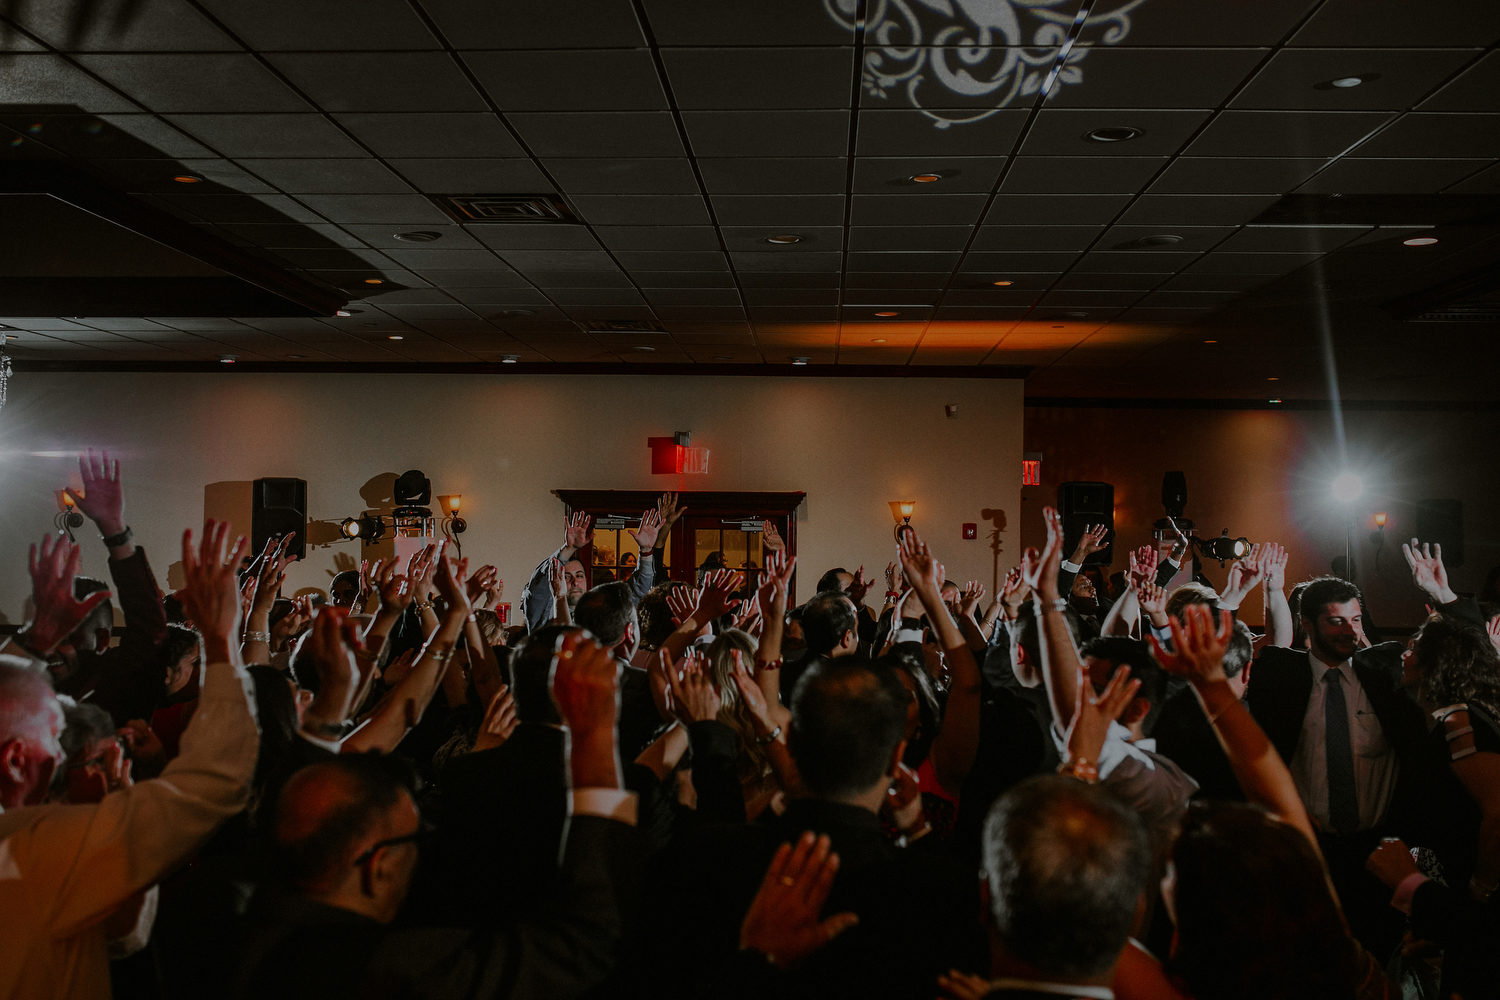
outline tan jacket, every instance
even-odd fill
[[[0,813],[0,999],[110,997],[109,963],[102,923],[123,901],[160,880],[196,853],[221,823],[244,808],[257,759],[259,740],[248,673],[241,667],[219,662],[208,666],[197,712],[182,739],[180,754],[159,777],[109,794],[96,805],[47,804]]]

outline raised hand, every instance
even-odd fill
[[[971,580],[967,582],[960,597],[959,608],[961,615],[968,615],[972,614],[976,606],[982,599],[987,591],[984,585],[978,581]]]
[[[507,685],[501,684],[492,698],[487,709],[473,748],[473,752],[480,752],[500,746],[507,740],[518,724],[515,703]]]
[[[361,681],[355,655],[364,649],[356,623],[350,620],[346,609],[326,605],[317,611],[311,632],[298,651],[298,658],[307,657],[314,664],[319,680],[319,689],[304,716],[304,725],[310,720],[318,735],[330,735],[341,726],[354,709],[353,699]]]
[[[588,514],[579,512],[570,516],[566,522],[565,531],[565,549],[577,550],[584,547],[592,541],[591,518]]]
[[[757,594],[757,600],[760,611],[765,621],[781,620],[785,613],[788,590],[793,569],[796,561],[794,557],[788,558],[784,550],[770,552],[766,555],[765,564]]]
[[[685,585],[675,587],[668,593],[667,604],[674,623],[680,626],[694,616],[698,607],[702,591]]]
[[[551,591],[555,600],[560,601],[565,600],[567,592],[566,576],[564,563],[556,557],[551,557],[548,563],[548,580]]]
[[[797,964],[824,946],[839,934],[858,923],[858,916],[851,912],[838,913],[822,921],[818,920],[839,868],[838,854],[831,853],[829,836],[816,837],[810,831],[803,834],[796,846],[782,844],[777,850],[741,926],[740,947],[760,952],[779,969],[785,970]]]
[[[620,788],[620,773],[615,737],[619,700],[619,676],[621,667],[609,650],[578,631],[571,631],[562,637],[552,668],[551,684],[553,700],[564,723],[570,730],[570,765],[574,788]]]
[[[929,547],[914,530],[904,531],[898,549],[898,557],[905,579],[915,589],[926,591],[933,595],[937,595],[945,578],[945,569],[933,556]]]
[[[379,613],[385,615],[398,615],[404,612],[414,599],[414,592],[407,577],[398,573],[396,559],[377,561],[371,572],[372,583],[375,589],[379,606]]]
[[[682,515],[686,513],[687,507],[678,508],[679,498],[678,494],[666,492],[659,498],[656,510],[661,520],[662,530],[669,530]]]
[[[742,572],[730,570],[715,570],[705,576],[699,598],[695,617],[702,623],[717,618],[739,606],[741,600],[731,599],[731,595],[741,589],[745,583]]]
[[[1086,762],[1096,767],[1111,724],[1117,720],[1134,698],[1143,683],[1138,679],[1130,679],[1130,667],[1119,666],[1102,692],[1096,695],[1092,685],[1083,669],[1079,668],[1077,700],[1066,738],[1069,762]]]
[[[366,602],[374,588],[370,576],[370,563],[368,559],[361,559],[359,574],[359,585],[357,593],[351,608],[355,613],[363,613],[366,607]]]
[[[902,575],[899,567],[895,561],[888,563],[885,572],[885,578],[888,592],[899,592],[902,588]]]
[[[409,583],[409,588],[414,600],[424,602],[429,601],[434,591],[433,580],[437,570],[438,546],[431,543],[411,556],[407,568],[407,576]]]
[[[1168,672],[1196,684],[1223,681],[1225,677],[1222,667],[1222,661],[1233,635],[1233,617],[1204,605],[1189,605],[1183,608],[1182,620],[1169,619],[1173,648],[1169,652],[1154,635],[1150,636],[1153,657]]]
[[[472,611],[465,587],[468,563],[467,559],[449,560],[445,555],[446,541],[438,543],[437,570],[435,577],[435,587],[447,606],[447,614],[460,614],[465,617]]]
[[[1128,584],[1139,591],[1146,583],[1154,583],[1156,577],[1159,555],[1156,547],[1147,545],[1132,551],[1129,555]]]
[[[383,671],[382,678],[387,687],[394,687],[398,685],[410,674],[416,663],[417,656],[420,650],[416,648],[407,650],[392,660]]]
[[[867,581],[864,576],[864,567],[861,563],[846,591],[846,595],[854,603],[857,609],[864,601],[872,581]]]
[[[1187,556],[1191,546],[1191,541],[1181,530],[1174,518],[1168,516],[1167,520],[1175,538],[1170,558],[1179,562]]]
[[[1260,557],[1260,564],[1264,573],[1264,581],[1266,585],[1278,590],[1285,589],[1285,572],[1289,557],[1286,549],[1276,542],[1262,543]]]
[[[79,601],[74,598],[73,582],[81,562],[81,553],[77,545],[70,541],[49,535],[43,538],[39,555],[36,545],[30,548],[29,565],[33,586],[34,619],[23,629],[22,642],[32,653],[45,658],[86,620],[96,607],[109,599],[110,591],[96,592]]]
[[[1451,589],[1442,557],[1440,544],[1422,544],[1414,537],[1410,543],[1403,543],[1402,550],[1408,564],[1412,571],[1413,582],[1438,604],[1448,604],[1458,599]]]
[[[1060,515],[1055,508],[1045,507],[1042,512],[1047,529],[1047,542],[1041,553],[1033,548],[1027,549],[1022,559],[1023,581],[1035,591],[1038,598],[1044,601],[1055,601],[1058,597],[1058,578],[1063,535]]]
[[[312,621],[315,610],[310,595],[292,598],[292,609],[271,627],[269,646],[272,653],[278,652],[286,647],[287,643],[301,633]]]
[[[466,580],[466,590],[472,607],[490,607],[490,596],[498,585],[498,569],[492,565],[484,565],[477,570]]]
[[[1227,577],[1226,588],[1220,596],[1219,606],[1225,610],[1236,610],[1247,594],[1265,578],[1266,571],[1262,563],[1262,546],[1257,542],[1246,557],[1234,563]]]
[[[757,605],[752,602],[742,601],[740,605],[740,611],[734,615],[731,627],[754,635],[761,620],[761,613]]]
[[[294,533],[289,533],[278,539],[268,539],[265,548],[256,564],[256,571],[253,578],[255,585],[253,606],[268,611],[273,604],[285,579],[287,568],[298,558],[294,555],[288,555],[287,550],[294,537]]]
[[[784,551],[786,546],[775,524],[769,520],[762,521],[763,547],[768,550],[775,551]]]
[[[1165,627],[1166,623],[1165,611],[1169,596],[1166,589],[1151,581],[1138,589],[1138,597],[1141,609],[1152,621],[1158,628]]]
[[[1111,530],[1104,524],[1087,526],[1080,538],[1071,557],[1070,561],[1080,565],[1084,562],[1089,555],[1104,550],[1107,546],[1107,538]]]
[[[640,526],[637,530],[626,530],[626,534],[630,535],[636,542],[642,558],[646,558],[655,547],[663,526],[663,520],[661,514],[655,510],[648,510],[643,513]]]
[[[761,734],[766,735],[773,731],[777,724],[765,694],[746,666],[741,651],[733,648],[731,654],[733,665],[732,677],[747,710],[755,721]]]
[[[229,523],[209,519],[205,524],[202,541],[195,549],[192,529],[184,531],[182,546],[182,562],[185,585],[179,593],[186,614],[203,637],[210,662],[228,662],[227,645],[232,639],[237,641],[240,635],[240,603],[236,574],[248,541],[241,535],[231,548],[228,543]]]
[[[118,460],[111,462],[107,452],[101,451],[97,457],[91,448],[79,458],[79,464],[83,495],[65,487],[65,492],[73,501],[77,509],[93,521],[103,536],[110,537],[124,531],[124,505]]]
[[[674,708],[680,720],[685,724],[716,719],[722,704],[721,697],[709,678],[707,660],[701,653],[688,652],[676,664],[664,665],[672,694]]]
[[[1008,571],[1002,585],[1000,598],[1005,617],[1012,620],[1017,617],[1019,608],[1026,600],[1030,593],[1030,587],[1024,582],[1022,566],[1017,566]]]

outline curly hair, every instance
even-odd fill
[[[1500,658],[1487,635],[1474,627],[1447,616],[1437,616],[1425,623],[1413,637],[1412,644],[1417,666],[1423,677],[1422,687],[1429,699],[1438,706],[1466,703],[1477,705],[1493,716],[1500,716]]]
[[[636,606],[641,637],[641,648],[649,650],[656,650],[676,629],[667,600],[673,589],[686,585],[680,581],[668,580],[653,586]]]
[[[748,709],[734,679],[734,652],[738,650],[748,670],[753,668],[758,643],[749,634],[737,629],[727,629],[716,638],[707,651],[711,679],[721,698],[718,721],[732,728],[740,738],[740,751],[737,762],[742,785],[758,788],[769,775],[770,765],[765,749],[758,741]]]

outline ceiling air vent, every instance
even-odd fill
[[[1489,323],[1500,324],[1500,307],[1492,306],[1480,306],[1472,307],[1455,306],[1431,310],[1408,318],[1408,322],[1459,323]]]
[[[554,195],[465,194],[461,195],[436,195],[431,198],[444,212],[459,222],[481,221],[490,222],[552,224],[567,224],[580,222],[562,201]]]
[[[659,323],[649,320],[592,320],[584,322],[583,327],[590,332],[664,332],[663,328]]]

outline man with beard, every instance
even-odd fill
[[[549,571],[552,558],[563,564],[566,585],[566,601],[571,614],[584,594],[590,587],[589,570],[577,556],[579,551],[592,543],[591,517],[583,513],[573,513],[566,522],[564,544],[540,563],[529,580],[522,601],[522,611],[528,630],[534,632],[554,617]],[[654,509],[643,513],[639,530],[627,531],[636,541],[640,552],[649,553],[654,547],[662,525],[661,514]],[[634,601],[637,605],[654,584],[654,560],[646,559],[635,570],[626,584]]]

